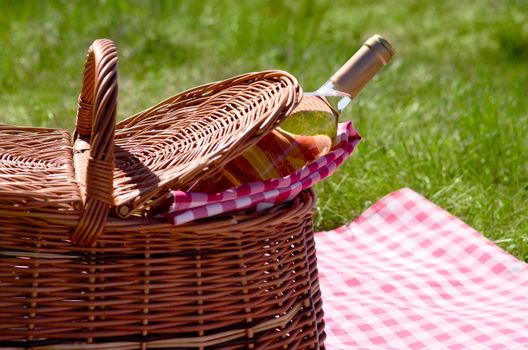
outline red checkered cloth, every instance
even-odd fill
[[[361,138],[354,128],[351,122],[344,122],[339,125],[332,149],[324,155],[302,167],[288,176],[244,184],[218,193],[189,192],[176,190],[170,192],[167,199],[160,208],[156,208],[155,212],[162,212],[159,216],[164,217],[174,225],[178,225],[199,219],[244,209],[251,209],[262,210],[292,199],[303,190],[311,187],[332,174],[347,157],[353,152]]]
[[[508,254],[463,222],[411,190],[402,189],[387,196],[366,211],[351,224],[335,230],[316,234],[318,262],[324,305],[327,337],[326,344],[328,350],[374,349],[528,349],[528,265]]]

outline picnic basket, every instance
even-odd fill
[[[117,87],[117,50],[109,39],[96,40],[89,49],[79,101],[76,128],[72,135],[60,129],[0,125],[0,348],[71,349],[324,349],[324,326],[312,225],[313,191],[304,190],[292,200],[262,211],[247,211],[197,220],[177,226],[147,215],[149,207],[171,188],[186,188],[199,176],[210,176],[227,162],[255,143],[286,117],[299,102],[302,91],[293,76],[281,71],[250,73],[185,91],[115,125]]]

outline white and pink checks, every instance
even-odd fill
[[[468,225],[409,189],[402,189],[387,196],[366,211],[351,224],[335,230],[316,234],[318,261],[324,304],[328,350],[369,349],[528,349],[528,265],[507,254]]]
[[[265,209],[294,198],[303,190],[311,187],[333,173],[338,167],[354,150],[361,138],[354,129],[351,121],[339,124],[333,148],[326,154],[286,177],[244,184],[219,193],[208,193],[177,191],[171,191],[171,205],[167,212],[160,215],[168,219],[172,224],[177,225],[200,219],[234,211],[253,208],[257,210]]]

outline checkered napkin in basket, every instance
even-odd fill
[[[348,225],[333,231],[316,233],[316,239],[319,273],[324,305],[327,337],[326,344],[328,350],[372,349],[528,349],[528,265],[508,254],[463,222],[411,190],[402,189],[385,197]]]
[[[159,209],[164,213],[159,215],[164,217],[174,225],[178,225],[199,219],[244,209],[251,209],[262,210],[292,199],[303,190],[311,187],[333,173],[339,166],[353,151],[360,140],[360,136],[353,127],[351,122],[339,123],[333,147],[330,151],[287,176],[263,181],[248,183],[217,193],[189,192],[176,190],[170,192],[169,197],[166,202],[169,203],[169,208]]]

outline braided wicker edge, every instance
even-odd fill
[[[76,243],[89,244],[95,242],[103,230],[113,202],[114,135],[115,129],[115,118],[117,99],[117,50],[115,44],[109,39],[98,39],[92,44],[89,49],[85,66],[82,89],[79,100],[76,128],[74,135],[74,162],[76,170],[76,176],[84,203],[84,209],[71,240]]]

